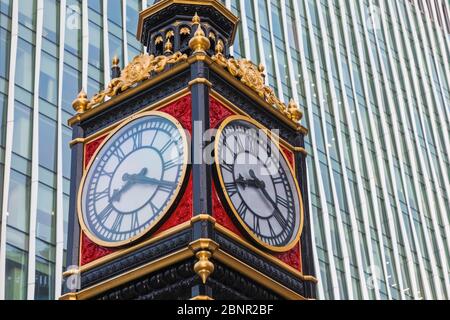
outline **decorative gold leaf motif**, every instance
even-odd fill
[[[174,37],[174,31],[173,30],[169,30],[166,34],[166,39],[171,39],[169,38]]]
[[[292,99],[288,107],[282,102],[280,100],[276,95],[273,89],[265,85],[265,78],[266,78],[264,66],[261,64],[257,66],[247,59],[241,59],[237,60],[233,58],[227,59],[223,53],[223,43],[219,40],[215,49],[215,55],[211,58],[218,64],[225,68],[228,72],[254,91],[263,99],[268,103],[276,108],[283,115],[294,122],[298,122],[302,117],[302,115],[294,101]]]
[[[164,55],[155,57],[154,55],[142,54],[135,57],[132,62],[123,69],[120,77],[112,80],[109,84],[107,88],[96,95],[92,98],[87,107],[87,109],[91,109],[97,105],[104,102],[106,97],[113,97],[141,82],[150,78],[152,73],[161,73],[165,69],[167,65],[173,65],[188,59],[187,55],[178,52],[170,56],[166,56]]]
[[[183,27],[182,29],[181,27],[180,34],[183,35],[189,35],[191,34],[191,30],[187,27]]]
[[[214,32],[211,31],[208,36],[209,38],[215,41],[216,40],[216,36]]]
[[[161,43],[163,43],[163,41],[164,41],[162,36],[158,36],[155,40],[155,45],[157,45]]]

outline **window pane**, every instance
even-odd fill
[[[32,121],[32,115],[31,110],[27,107],[21,104],[16,101],[15,105],[14,118],[13,145],[13,152],[27,159],[31,159],[31,143]]]
[[[29,214],[30,206],[29,208],[30,190],[30,179],[26,176],[12,169],[10,179],[10,183],[8,209],[8,217],[7,221],[8,225],[13,227],[26,233],[28,233],[29,225]]]
[[[35,294],[35,300],[53,300],[54,298],[55,266],[54,264],[39,257],[36,257],[36,271]]]
[[[55,205],[55,193],[53,189],[41,183],[39,183],[38,198],[36,236],[40,239],[50,243],[55,243]]]
[[[39,164],[44,167],[52,171],[56,171],[57,139],[56,122],[46,116],[40,115],[39,122]]]
[[[8,245],[6,247],[6,272],[5,277],[6,281],[5,292],[5,296],[6,300],[22,300],[26,299],[27,291],[27,253]]]
[[[29,43],[21,38],[19,38],[18,43],[17,54],[16,75],[16,84],[29,91],[29,92],[33,92],[33,77],[29,75],[31,75],[34,69],[34,46]]]
[[[2,77],[6,79],[8,79],[9,66],[9,60],[10,40],[10,33],[5,30],[6,29],[0,28],[0,77]]]
[[[59,5],[60,7],[59,1],[49,0],[45,0],[44,5],[45,14],[44,25],[44,37],[54,42],[54,43],[58,43],[59,17]]]
[[[57,60],[53,57],[44,52],[42,54],[41,66],[40,81],[40,97],[57,106],[58,82],[58,64]]]

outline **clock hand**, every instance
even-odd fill
[[[246,179],[240,174],[236,182],[237,185],[241,185],[244,189],[244,191],[246,187],[248,187],[261,188],[264,183],[264,182],[254,178],[252,179]]]
[[[252,170],[250,170],[249,173],[252,178],[258,183],[259,187],[266,199],[270,202],[274,209],[274,215],[276,219],[282,228],[287,228],[288,224],[285,218],[282,214],[278,207],[277,203],[275,202],[267,191],[265,182],[257,178],[255,172]]]
[[[129,190],[129,189],[136,183],[132,181],[128,181],[120,190],[118,189],[114,190],[113,194],[111,198],[112,203],[113,202],[117,202],[121,200],[120,199],[123,193]]]
[[[173,187],[177,185],[174,183],[147,177],[143,176],[129,176],[125,177],[124,175],[124,181],[134,182],[135,183],[148,184],[164,186]]]
[[[127,191],[134,185],[138,182],[131,178],[135,177],[136,178],[144,176],[147,174],[148,170],[147,168],[143,168],[139,174],[132,175],[128,174],[124,174],[122,178],[125,183],[126,181],[126,183],[119,191],[118,189],[114,190],[111,200],[112,202],[116,202],[120,201],[122,194]]]

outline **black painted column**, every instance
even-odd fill
[[[80,236],[80,226],[78,221],[77,204],[77,198],[79,186],[83,175],[83,143],[77,143],[72,147],[71,164],[71,181],[70,194],[71,194],[69,206],[68,237],[66,267],[79,266]],[[64,281],[62,290],[63,294],[77,291],[72,286],[75,284],[76,278],[69,278]],[[73,127],[73,140],[85,137],[84,136],[84,131],[78,124]]]
[[[310,231],[312,227],[311,222],[309,208],[308,190],[307,167],[306,163],[308,155],[297,152],[296,155],[296,165],[297,163],[296,177],[299,182],[302,195],[304,212],[304,221],[303,232],[301,238],[301,247],[302,269],[303,275],[315,276],[314,265],[314,259],[313,255],[311,233]],[[316,298],[316,285],[311,282],[305,282],[305,290],[304,295],[311,298]],[[304,147],[304,137],[299,136],[298,141],[300,146]]]
[[[212,239],[213,231],[214,226],[210,220],[200,219],[195,219],[196,216],[203,215],[212,215],[212,188],[211,184],[212,164],[208,164],[204,156],[204,151],[209,142],[205,140],[205,133],[210,129],[209,98],[209,70],[205,62],[199,60],[191,65],[191,80],[190,85],[192,97],[192,165],[193,187],[193,206],[194,222],[192,226],[193,230],[193,241],[201,239]],[[212,297],[212,291],[208,284],[204,285],[199,278],[198,284],[192,288],[192,297],[205,296]],[[199,56],[203,55],[200,52]]]

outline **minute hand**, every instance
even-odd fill
[[[283,229],[284,228],[288,227],[288,224],[286,220],[279,209],[277,203],[275,202],[267,191],[264,185],[262,188],[260,188],[262,192],[267,199],[272,205],[274,209],[274,215],[277,221]]]
[[[133,177],[129,177],[128,181],[131,181],[135,183],[148,184],[164,186],[173,187],[177,184],[169,182],[146,177],[142,176],[131,176]]]

